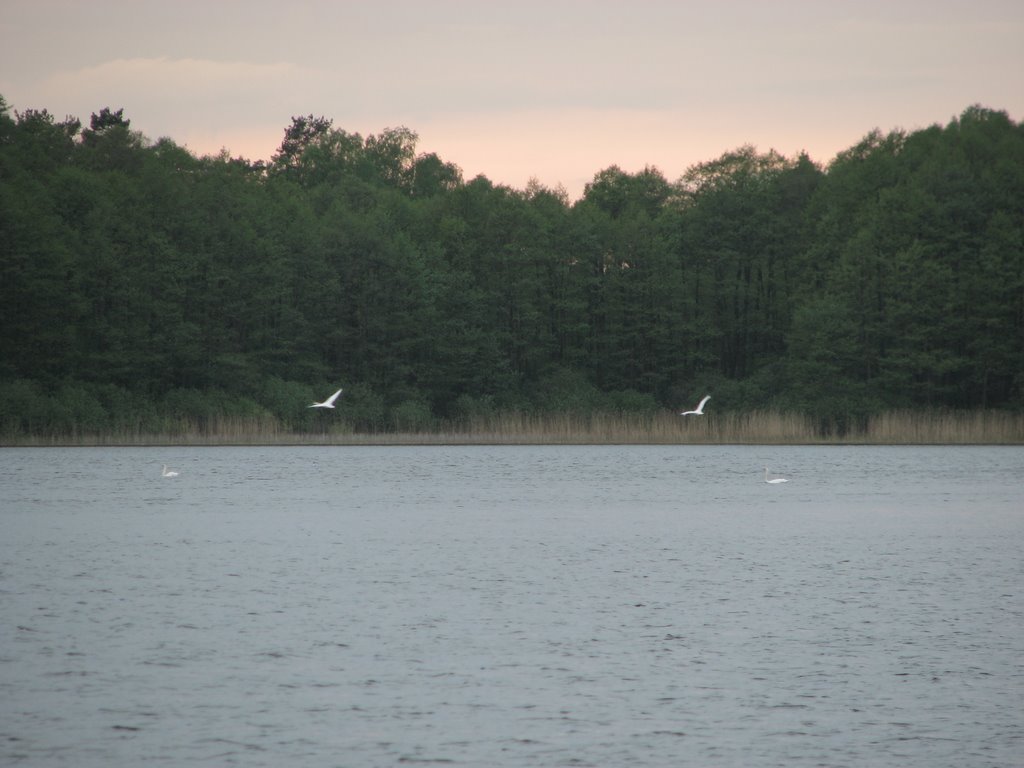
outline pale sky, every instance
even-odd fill
[[[14,110],[47,109],[59,119],[72,115],[87,125],[92,112],[122,108],[131,125],[152,140],[167,136],[199,156],[226,150],[252,160],[271,158],[293,116],[311,114],[332,119],[334,127],[365,136],[403,125],[419,134],[418,152],[432,152],[460,167],[467,181],[479,174],[521,190],[532,177],[551,188],[561,184],[574,200],[596,173],[613,165],[632,173],[652,164],[673,182],[690,167],[746,144],[792,156],[803,150],[823,165],[874,128],[913,130],[948,121],[973,104],[1006,111],[1015,122],[1024,119],[1024,3],[1019,0],[736,0],[732,2],[677,0],[357,0],[0,0],[0,93]]]

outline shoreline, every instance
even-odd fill
[[[141,437],[136,440],[100,439],[51,439],[37,438],[12,441],[0,441],[0,448],[53,448],[212,447],[412,447],[481,446],[703,446],[810,446],[833,447],[877,447],[894,446],[1023,447],[1024,440],[882,440],[853,437],[792,440],[741,440],[735,439],[678,441],[633,439],[629,440],[608,440],[577,438],[479,438],[426,434],[422,435],[369,435],[317,440],[302,435],[288,439],[270,439],[262,438],[244,439],[213,436],[198,439],[190,437],[174,438]]]
[[[0,435],[1,447],[256,446],[544,445],[1024,445],[1024,413],[990,411],[922,413],[894,411],[859,420],[823,420],[797,414],[772,412],[728,413],[697,417],[629,414],[551,415],[506,414],[456,423],[437,423],[417,429],[358,431],[341,420],[316,431],[296,431],[278,420],[216,418],[203,421],[184,419],[150,431],[140,425],[122,430],[39,433],[9,433]]]

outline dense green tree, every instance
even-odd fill
[[[365,142],[365,153],[374,166],[378,179],[386,184],[397,188],[408,189],[412,187],[416,153],[417,134],[405,127],[384,130],[381,134],[368,136]]]
[[[533,180],[520,191],[480,177],[465,181],[458,167],[431,153],[418,153],[416,133],[401,127],[364,138],[311,115],[294,118],[269,165],[226,155],[198,158],[166,137],[153,142],[133,131],[122,110],[100,109],[84,129],[75,117],[59,121],[43,109],[14,113],[0,100],[0,432],[172,429],[185,423],[211,429],[223,418],[275,419],[290,430],[416,428],[432,427],[438,418],[473,420],[507,410],[570,411],[671,409],[712,388],[720,410],[772,406],[808,413],[839,426],[883,408],[1023,408],[1024,389],[1024,129],[1004,113],[973,106],[952,122],[909,133],[873,131],[822,169],[804,154],[791,158],[742,146],[669,181],[653,166],[631,174],[614,165],[596,174],[578,202]],[[330,422],[304,405],[342,385],[347,395]]]
[[[286,128],[284,136],[278,150],[272,158],[271,167],[278,172],[286,172],[293,171],[301,166],[307,151],[319,145],[323,138],[330,135],[333,121],[323,117],[308,116],[293,116],[291,125]]]
[[[817,185],[818,170],[804,157],[791,161],[773,152],[761,156],[751,147],[745,147],[709,162],[692,167],[680,181],[682,205],[677,245],[686,280],[683,289],[687,297],[684,313],[689,321],[689,346],[682,351],[690,371],[696,373],[709,368],[728,379],[747,379],[785,353],[785,335],[793,308],[792,285],[798,279],[796,263],[807,240],[804,210]],[[756,393],[762,402],[774,392]]]

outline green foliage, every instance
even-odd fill
[[[393,427],[397,432],[419,432],[431,430],[435,425],[435,421],[428,404],[421,400],[410,399],[403,401],[392,408],[390,413]]]
[[[552,414],[584,414],[600,410],[603,398],[599,389],[587,380],[584,374],[579,371],[560,367],[542,377],[536,384],[535,405],[538,412]]]
[[[178,388],[170,391],[165,395],[161,404],[162,413],[167,423],[173,425],[178,422],[203,431],[214,429],[221,423],[235,422],[247,419],[259,419],[269,415],[268,410],[250,398],[235,396],[218,389],[209,389],[202,391],[191,388]]]
[[[467,426],[477,422],[481,423],[493,418],[497,415],[493,396],[474,397],[467,394],[462,394],[456,399],[451,411],[450,418],[457,424],[461,426]]]
[[[0,97],[0,436],[213,430],[226,423],[257,423],[292,432],[427,430],[446,420],[462,425],[493,421],[504,415],[668,414],[712,391],[715,411],[775,409],[806,414],[831,429],[861,422],[880,409],[1024,408],[1024,130],[1003,113],[972,106],[951,123],[911,133],[873,131],[822,169],[804,154],[792,159],[746,146],[694,167],[673,183],[652,166],[632,175],[613,165],[597,173],[579,202],[533,181],[521,192],[463,174],[435,154],[417,154],[415,132],[395,127],[364,138],[311,115],[294,118],[274,159],[266,166],[226,156],[196,158],[168,138],[152,143],[134,131],[122,110],[101,109],[84,129],[74,117],[59,123],[43,109],[12,114]],[[307,405],[343,383],[346,392],[334,411],[310,410]]]
[[[53,391],[44,390],[35,382],[23,379],[0,382],[0,436],[13,436],[96,435],[105,433],[138,434],[161,431],[163,424],[150,403],[144,398],[113,385],[105,384],[96,385],[73,382],[65,382]]]
[[[49,400],[44,397],[35,383],[29,380],[19,379],[12,381],[0,383],[0,434],[16,436],[46,430],[51,427]]]
[[[386,417],[387,413],[384,396],[364,384],[357,384],[346,390],[338,402],[337,407],[341,420],[355,431],[373,433],[385,430],[388,425]],[[330,418],[329,414],[321,414],[317,418]]]
[[[604,410],[612,413],[642,415],[652,415],[662,409],[659,405],[652,394],[639,392],[635,390],[618,390],[606,393]]]

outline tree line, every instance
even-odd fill
[[[804,154],[791,158],[745,146],[691,168],[673,182],[652,166],[631,174],[614,165],[596,173],[579,200],[535,182],[517,190],[480,176],[466,181],[457,165],[417,149],[417,134],[404,127],[362,137],[314,115],[293,118],[273,159],[259,163],[227,154],[197,157],[167,137],[152,141],[134,130],[121,110],[101,109],[85,128],[77,118],[57,119],[45,110],[14,111],[0,97],[0,433],[150,430],[181,416],[201,422],[223,416],[267,415],[296,430],[319,429],[326,415],[305,406],[344,386],[335,417],[355,429],[415,428],[499,412],[558,413],[643,412],[690,407],[707,391],[721,410],[777,409],[842,421],[889,409],[1022,409],[1024,405],[1024,128],[1002,112],[973,105],[949,123],[911,132],[874,130],[823,167]]]

